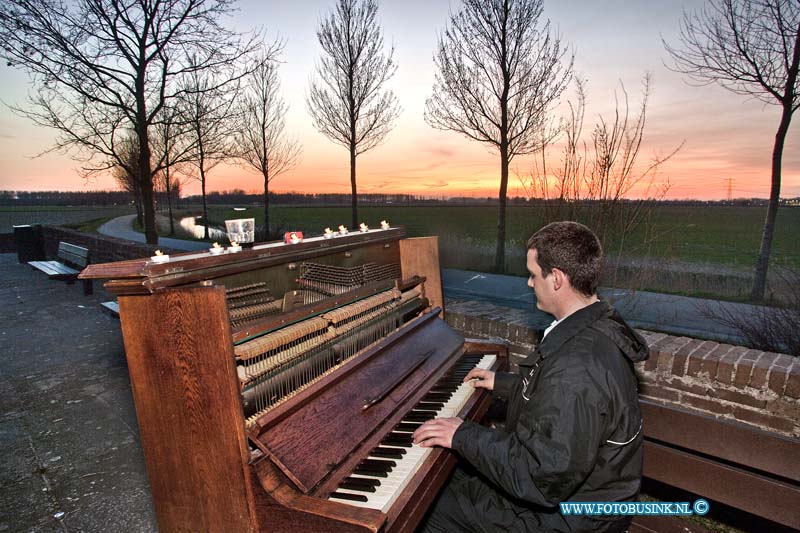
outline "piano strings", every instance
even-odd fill
[[[234,348],[247,426],[252,426],[257,418],[318,380],[364,348],[381,339],[402,325],[404,318],[416,312],[421,306],[421,291],[415,288],[404,291],[395,288],[383,291],[350,304],[333,309],[239,344]],[[303,298],[298,303],[305,304],[367,286],[400,275],[397,264],[379,265],[371,263],[348,268],[314,263],[302,263],[297,283],[303,290],[289,292],[293,298],[299,293],[317,295]],[[281,300],[273,297],[265,283],[254,283],[225,291],[232,325],[285,311],[287,295]]]

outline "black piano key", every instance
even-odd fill
[[[435,416],[435,412],[434,414],[420,413],[412,413],[414,412],[408,414],[405,418],[406,421],[419,422],[424,422],[433,419]]]
[[[406,450],[395,448],[379,447],[381,446],[377,447],[369,454],[376,457],[380,457],[394,459],[401,459],[406,454]]]
[[[347,493],[343,493],[336,491],[331,493],[330,497],[332,498],[346,500],[363,502],[367,502],[369,500],[366,496],[355,494]]]
[[[379,480],[371,478],[357,477],[351,476],[342,481],[355,485],[358,485],[375,487],[381,484]]]
[[[404,421],[395,426],[395,431],[412,432],[419,428],[422,424],[422,422],[415,423],[406,421]]]
[[[423,400],[428,401],[446,401],[450,399],[451,394],[437,392],[435,393],[429,393],[423,397]]]
[[[389,471],[397,465],[396,461],[384,459],[366,459],[360,462],[359,466],[374,468],[384,469],[387,471]]]
[[[395,445],[405,447],[410,447],[413,441],[411,434],[405,433],[400,433],[392,432],[383,439],[382,444],[391,445]]]
[[[354,483],[346,480],[339,484],[339,488],[347,489],[362,492],[374,493],[377,490],[375,485],[369,485]]]
[[[441,410],[444,406],[446,402],[438,402],[420,401],[417,405],[418,408],[426,410],[433,410],[437,411]]]
[[[375,477],[384,478],[388,478],[388,471],[379,469],[358,466],[354,471],[355,474],[365,475]]]

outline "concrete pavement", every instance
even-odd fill
[[[40,272],[17,262],[17,254],[0,254],[0,383],[0,532],[58,531],[125,531],[148,532],[157,530],[132,397],[119,322],[102,311],[99,303],[112,297],[96,282],[93,296],[83,296],[80,283],[69,285],[61,281],[49,280]]]
[[[145,243],[146,241],[144,234],[133,230],[132,227],[136,214],[118,217],[107,222],[98,228],[98,233],[109,236],[130,240],[136,242]],[[191,251],[198,250],[207,250],[209,246],[207,242],[184,240],[165,237],[159,237],[159,245],[165,247],[181,250]]]

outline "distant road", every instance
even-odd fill
[[[144,234],[133,230],[132,228],[136,215],[132,214],[115,218],[107,222],[98,228],[99,233],[105,235],[124,239],[145,244],[146,240]],[[162,246],[187,251],[204,250],[209,248],[209,244],[205,242],[184,240],[164,237],[159,237],[159,245]]]

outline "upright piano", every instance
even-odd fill
[[[461,381],[474,365],[495,370],[507,363],[505,346],[466,340],[445,323],[436,237],[407,238],[400,227],[328,237],[311,238],[295,244],[265,243],[237,252],[179,254],[162,263],[147,259],[90,265],[79,275],[84,279],[106,279],[105,288],[118,296],[121,324],[144,454],[160,531],[414,531],[438,494],[457,460],[452,452],[439,448],[421,448],[411,443],[411,432],[427,418],[453,416],[476,420],[483,417],[490,401],[487,393]]]

